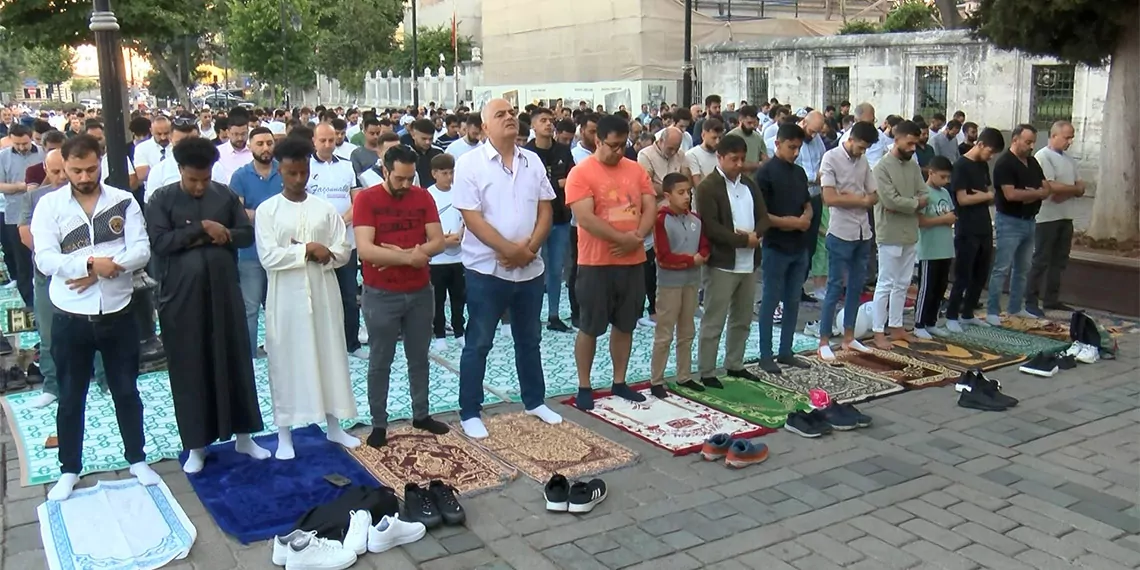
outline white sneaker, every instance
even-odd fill
[[[999,315],[990,315],[988,314],[985,319],[986,323],[991,326],[1001,326],[1002,322]]]
[[[960,333],[965,332],[958,320],[946,320],[946,328],[949,332],[956,333]]]
[[[927,329],[923,328],[915,328],[913,332],[914,336],[921,339],[926,340],[931,340],[934,338],[931,334]]]
[[[503,335],[507,337],[511,337],[512,336],[511,325],[509,324],[503,324],[501,327],[501,331]]]
[[[290,542],[287,547],[288,552],[285,566],[286,570],[345,570],[355,564],[357,560],[357,554],[341,545],[341,543],[320,538],[313,534],[306,535]]]
[[[5,289],[10,289],[8,290],[15,288],[17,285],[17,281],[13,280],[12,280],[2,286]]]
[[[460,348],[465,348],[465,337],[460,336],[462,337],[456,337],[456,340]]]
[[[355,552],[359,556],[365,554],[368,548],[369,529],[372,527],[372,520],[371,513],[366,510],[357,510],[350,513],[350,524],[344,540],[344,547]]]
[[[935,336],[942,337],[948,336],[949,331],[943,327],[934,326],[927,329],[931,335]]]
[[[988,327],[992,325],[988,322],[988,316],[986,320],[976,318],[964,319],[959,322],[963,325],[982,327]],[[998,320],[1000,325],[1000,317]]]
[[[1012,315],[1019,318],[1033,320],[1041,320],[1041,318],[1026,310],[1022,309],[1021,311]]]
[[[868,354],[872,353],[871,349],[861,343],[859,340],[855,339],[850,344],[850,349],[859,352]]]
[[[469,437],[475,439],[483,439],[488,438],[489,434],[484,424],[479,417],[461,421],[461,426],[465,434]]]
[[[637,324],[640,326],[650,328],[656,327],[656,322],[652,318],[648,317],[640,317]]]
[[[1080,351],[1075,357],[1076,361],[1086,364],[1093,364],[1099,360],[1099,350],[1097,347],[1087,344],[1082,343]]]
[[[406,522],[399,519],[397,514],[396,516],[385,516],[374,526],[368,527],[368,539],[367,550],[372,553],[381,553],[396,547],[418,541],[426,534],[426,527],[420,522]]]
[[[820,321],[809,321],[805,326],[803,332],[804,335],[817,338],[820,336]]]
[[[31,406],[35,408],[43,408],[57,401],[57,396],[46,392],[45,392],[38,396],[31,402]]]
[[[289,551],[289,545],[292,541],[300,539],[307,536],[315,536],[315,532],[309,532],[297,529],[287,535],[274,537],[272,544],[272,563],[277,566],[285,566],[286,564]],[[332,541],[338,544],[340,543],[336,541]]]
[[[362,344],[368,344],[368,332],[365,327],[361,327],[358,334],[358,341]]]
[[[369,352],[367,348],[362,347],[348,354],[353,357],[364,360],[368,360],[369,356]]]
[[[433,340],[431,347],[431,351],[437,353],[441,352],[446,351],[448,346],[446,338],[437,338]]]
[[[1066,350],[1061,353],[1061,356],[1066,356],[1075,357],[1080,353],[1084,343],[1078,342],[1073,342]]]

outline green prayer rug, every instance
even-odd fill
[[[725,388],[721,389],[707,388],[702,392],[671,384],[670,389],[674,392],[694,401],[753,423],[775,429],[782,427],[788,415],[793,411],[810,409],[810,401],[807,395],[798,393],[763,382],[755,382],[725,375],[719,378]]]
[[[808,369],[781,365],[782,374],[769,374],[760,369],[758,365],[749,366],[748,370],[767,383],[807,396],[812,389],[821,389],[827,392],[832,401],[839,403],[853,403],[902,391],[904,387],[891,381],[887,378],[873,373],[862,368],[841,362],[827,363],[812,359],[802,359],[811,365]]]
[[[1016,356],[1030,356],[1042,352],[1057,352],[1065,349],[1070,343],[1001,327],[968,325],[963,328],[963,333],[948,332],[946,339],[954,343]]]

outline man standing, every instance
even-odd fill
[[[253,151],[248,147],[249,125],[249,119],[247,114],[243,111],[232,114],[228,117],[227,142],[219,146],[220,157],[214,167],[213,180],[222,184],[230,185],[234,171],[250,163],[253,159]]]
[[[953,164],[961,157],[959,146],[958,136],[961,130],[962,126],[960,122],[956,120],[951,120],[940,130],[931,129],[930,140],[930,145],[933,149],[935,155],[947,157]]]
[[[350,155],[350,161],[358,178],[363,173],[377,165],[380,155],[380,140],[383,129],[379,120],[371,116],[364,119],[361,131],[364,140],[362,144],[354,149]],[[362,180],[362,185],[366,186]]]
[[[144,204],[149,202],[150,198],[156,190],[165,186],[179,182],[182,177],[178,163],[174,161],[162,161],[150,169],[148,176],[145,181]],[[180,118],[173,122],[171,137],[172,148],[184,139],[199,136],[198,125],[194,121],[187,118]]]
[[[474,112],[466,116],[464,123],[464,129],[461,137],[449,144],[445,152],[452,155],[457,159],[464,154],[475,148],[481,144],[482,130],[482,119],[479,114]]]
[[[357,275],[359,271],[356,244],[353,232],[353,202],[360,190],[356,175],[350,162],[335,155],[336,132],[333,126],[327,123],[320,123],[314,128],[313,143],[316,151],[312,158],[307,192],[330,202],[337,210],[346,225],[346,238],[351,249],[349,256],[344,265],[336,269],[336,276],[340,288],[343,310],[345,335],[348,353],[359,358],[367,358],[368,354],[359,341],[360,317],[360,307],[357,301]]]
[[[917,161],[911,160],[920,134],[920,127],[912,121],[902,121],[893,128],[895,146],[874,168],[879,199],[874,209],[875,235],[878,248],[878,274],[873,303],[872,329],[876,347],[882,350],[891,350],[892,344],[885,335],[887,326],[892,330],[892,340],[913,340],[903,327],[903,312],[907,290],[910,286],[917,255],[916,245],[918,240],[918,213],[927,206],[926,184]]]
[[[217,135],[215,131],[212,111],[207,108],[200,110],[198,123],[196,125],[201,137],[213,142]],[[175,140],[172,144],[178,144]]]
[[[31,129],[21,124],[15,124],[10,128],[8,136],[12,143],[10,147],[0,150],[0,191],[3,195],[5,208],[2,220],[3,225],[2,229],[3,251],[8,268],[10,279],[16,283],[25,307],[34,307],[34,295],[32,253],[19,239],[18,224],[22,220],[24,209],[24,198],[27,191],[26,172],[30,166],[43,162],[45,153],[31,141]]]
[[[145,181],[151,169],[155,167],[166,158],[170,147],[170,141],[172,129],[172,124],[169,118],[164,115],[158,114],[150,123],[151,137],[138,143],[134,150],[134,162],[137,179]],[[104,176],[109,175],[105,171]]]
[[[597,122],[597,149],[593,156],[578,163],[567,181],[567,201],[573,210],[579,225],[578,258],[578,289],[582,315],[575,346],[575,358],[579,381],[576,405],[581,410],[593,409],[593,396],[590,378],[598,339],[611,325],[610,350],[614,368],[612,394],[637,403],[646,398],[626,385],[626,376],[632,341],[632,333],[641,314],[645,297],[643,272],[646,255],[642,242],[654,229],[657,195],[646,172],[635,163],[624,158],[623,153],[629,127],[625,120],[607,114]]]
[[[705,293],[705,312],[701,322],[698,350],[698,371],[702,384],[715,388],[724,387],[714,375],[722,332],[728,319],[725,368],[730,375],[744,378],[755,377],[743,368],[745,345],[751,329],[757,270],[760,265],[760,236],[769,228],[769,217],[765,202],[756,183],[744,172],[748,144],[739,137],[731,135],[720,139],[717,147],[718,165],[701,183],[696,193],[695,201],[701,213],[702,231],[710,245]]]
[[[522,401],[527,412],[550,424],[560,423],[563,419],[544,404],[545,385],[540,352],[540,313],[545,285],[543,277],[544,263],[537,253],[550,232],[552,213],[551,202],[556,196],[542,162],[534,152],[514,145],[519,126],[516,112],[506,99],[492,99],[482,109],[483,126],[488,139],[479,149],[467,152],[456,163],[452,205],[461,211],[466,229],[462,242],[462,257],[466,275],[469,321],[460,366],[460,411],[463,431],[470,437],[480,439],[489,436],[480,418],[487,356],[490,351],[499,319],[508,309],[513,319],[512,333]]]
[[[430,187],[436,183],[431,173],[431,159],[435,156],[444,152],[433,144],[435,129],[434,125],[430,119],[418,119],[409,126],[407,138],[411,139],[410,147],[415,151],[418,157],[416,165],[416,171],[419,181],[425,187]],[[402,136],[402,142],[406,142]]]
[[[250,132],[249,145],[253,158],[252,162],[239,168],[231,177],[230,188],[239,198],[251,223],[256,223],[255,210],[265,201],[281,192],[282,182],[277,162],[274,158],[275,137],[268,127],[257,127]],[[244,307],[251,358],[256,358],[258,346],[258,318],[261,307],[265,304],[267,293],[267,275],[259,260],[257,249],[255,244],[238,249],[238,274]]]
[[[1035,236],[1035,220],[1043,201],[1050,197],[1051,184],[1046,181],[1042,168],[1032,153],[1036,142],[1036,128],[1026,123],[1013,128],[1009,150],[998,158],[993,168],[993,182],[996,190],[995,243],[994,261],[988,284],[987,323],[994,326],[1001,325],[1001,296],[1006,278],[1010,278],[1010,295],[1007,310],[1010,315],[1026,318],[1037,318],[1024,308],[1028,272],[1032,261]]]
[[[346,135],[347,124],[344,119],[339,118],[335,118],[329,123],[335,131],[335,143],[334,154],[339,158],[348,162],[351,168],[351,155],[356,150],[357,146],[348,141]]]
[[[576,121],[578,123],[579,141],[570,149],[576,166],[595,154],[598,145],[597,134],[598,115],[588,112],[579,115]],[[570,236],[570,242],[569,246],[571,258],[568,279],[568,295],[571,306],[571,324],[575,327],[580,327],[580,307],[577,296],[577,287],[579,263],[578,257],[579,249],[578,242],[579,234],[577,221],[572,209]]]
[[[170,383],[181,442],[189,454],[183,468],[186,473],[198,473],[204,466],[206,447],[217,441],[225,441],[237,434],[236,450],[257,459],[267,459],[271,453],[254,443],[250,435],[264,430],[257,394],[247,335],[239,332],[243,317],[237,267],[237,249],[253,244],[253,227],[238,197],[226,187],[210,180],[218,155],[217,147],[205,138],[193,138],[174,144],[173,157],[181,172],[180,182],[159,188],[147,205],[146,219],[160,287],[156,302],[169,368]]]
[[[761,133],[757,130],[758,122],[756,106],[751,105],[743,105],[738,112],[740,123],[738,127],[728,132],[726,136],[734,135],[739,137],[746,142],[748,149],[743,172],[749,174],[755,174],[763,163],[767,159],[764,139]]]
[[[803,169],[808,178],[808,188],[811,199],[813,216],[811,225],[808,230],[807,245],[808,266],[805,270],[804,279],[807,280],[820,239],[820,227],[822,223],[823,205],[821,194],[820,174],[823,155],[828,151],[822,135],[825,124],[824,114],[814,110],[807,113],[798,123],[804,132],[804,139],[795,163]],[[813,302],[816,298],[803,292],[801,282],[801,301]]]
[[[869,147],[864,155],[870,167],[873,169],[886,153],[888,146],[894,141],[882,133],[881,128],[877,142]],[[876,120],[876,112],[874,106],[866,101],[855,106],[853,112],[855,122],[864,122],[875,126]],[[847,140],[852,132],[849,128],[840,139],[841,143]]]
[[[535,137],[524,147],[539,156],[546,168],[549,181],[555,193],[555,197],[551,202],[552,216],[550,233],[541,249],[545,271],[548,316],[547,329],[557,332],[571,332],[570,328],[560,318],[561,287],[566,254],[569,246],[571,229],[571,210],[566,204],[565,191],[566,179],[574,163],[570,148],[555,141],[553,112],[540,106],[531,113]]]
[[[706,119],[701,122],[702,128],[699,132],[701,137],[701,144],[694,147],[685,153],[687,166],[690,173],[694,191],[694,209],[696,205],[695,191],[703,179],[709,176],[716,170],[718,163],[717,147],[724,133],[724,124],[718,119]]]
[[[132,273],[146,266],[150,253],[141,207],[130,192],[100,184],[100,142],[88,135],[76,135],[60,149],[71,189],[47,194],[40,201],[31,223],[36,263],[41,272],[52,278],[48,293],[56,310],[52,326],[52,353],[57,369],[60,397],[56,421],[62,477],[47,495],[50,500],[67,500],[83,471],[82,462],[86,402],[96,351],[102,355],[130,472],[144,485],[157,485],[162,479],[145,463],[143,424],[143,409],[136,385],[139,365],[140,337],[137,321],[128,307],[133,293]]]
[[[989,163],[991,157],[1001,152],[1005,148],[1004,138],[998,129],[986,128],[980,134],[976,143],[953,166],[951,177],[951,194],[957,218],[954,225],[955,239],[955,254],[953,282],[946,309],[946,329],[957,334],[963,332],[962,324],[981,326],[988,324],[975,316],[975,312],[989,273],[993,249],[993,226],[990,210],[995,194],[990,174]]]
[[[1066,152],[1072,143],[1075,133],[1073,126],[1069,121],[1056,121],[1051,127],[1048,145],[1034,154],[1048,182],[1051,195],[1048,200],[1043,200],[1036,221],[1034,254],[1026,299],[1026,312],[1044,317],[1042,308],[1067,311],[1073,309],[1059,301],[1061,275],[1067,264],[1071,248],[1075,203],[1073,199],[1085,195],[1085,183],[1081,178],[1076,161]]]

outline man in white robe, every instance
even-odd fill
[[[343,431],[338,420],[357,417],[357,409],[349,375],[341,298],[335,270],[347,262],[351,251],[344,221],[330,202],[306,192],[313,149],[312,141],[295,137],[283,139],[274,150],[283,184],[283,192],[262,203],[255,213],[256,243],[260,260],[268,275],[268,290],[266,304],[266,344],[274,419],[280,437],[276,459],[292,459],[295,455],[290,431],[292,427],[328,421],[328,440],[352,448],[360,445],[360,441]]]

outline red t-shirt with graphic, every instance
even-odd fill
[[[389,244],[406,249],[427,243],[426,224],[441,223],[434,201],[429,192],[417,186],[413,186],[399,199],[391,195],[382,184],[361,191],[353,202],[353,226],[358,227],[370,227],[375,228],[374,245]],[[380,268],[362,260],[364,282],[367,286],[393,292],[409,292],[425,288],[430,282],[430,271],[427,265],[419,269],[409,266],[399,266]]]

